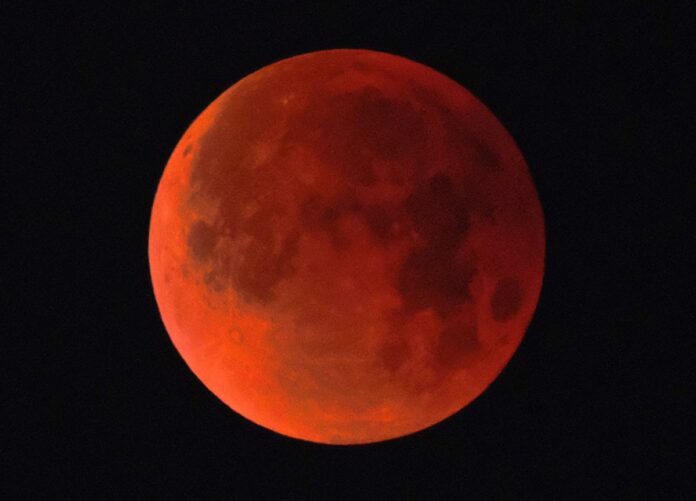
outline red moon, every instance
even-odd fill
[[[542,282],[545,254],[544,216],[526,162],[509,134],[491,112],[462,86],[430,68],[402,57],[366,50],[327,50],[285,59],[247,76],[218,97],[190,126],[172,153],[157,189],[150,222],[149,259],[154,292],[165,327],[183,359],[207,388],[236,412],[258,424],[287,436],[320,443],[354,444],[375,442],[407,435],[435,424],[465,407],[492,383],[518,348],[536,307]]]

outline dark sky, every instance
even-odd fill
[[[680,305],[680,290],[694,281],[682,236],[689,212],[680,189],[694,184],[693,166],[679,161],[689,141],[683,96],[692,91],[685,42],[691,13],[662,6],[663,2],[617,2],[591,9],[593,2],[539,2],[531,10],[514,3],[433,3],[355,1],[350,8],[333,3],[258,7],[258,2],[227,2],[223,9],[203,8],[197,3],[163,10],[146,1],[130,7],[25,6],[3,14],[3,138],[16,138],[3,148],[2,182],[10,237],[4,244],[13,252],[0,286],[6,307],[5,352],[11,362],[4,381],[3,488],[33,499],[33,492],[52,493],[54,497],[226,497],[232,499],[460,499],[594,499],[635,497],[676,499],[693,497],[693,460],[688,457],[683,428],[693,417],[693,396],[677,373],[688,366],[675,354],[693,351],[693,327],[677,316],[693,313]],[[239,78],[279,59],[314,50],[343,47],[377,49],[405,56],[433,67],[460,82],[489,107],[512,134],[526,158],[544,207],[547,229],[546,275],[538,309],[521,348],[495,383],[468,408],[435,427],[399,440],[359,447],[329,447],[292,440],[260,428],[229,410],[194,377],[170,342],[159,317],[149,281],[147,242],[150,205],[167,159],[185,129],[204,107]]]

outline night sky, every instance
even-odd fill
[[[132,7],[23,6],[3,14],[3,121],[2,184],[9,251],[2,277],[6,367],[3,394],[3,495],[113,498],[345,499],[521,499],[688,498],[694,496],[694,466],[683,427],[694,417],[688,379],[677,377],[693,347],[693,311],[681,305],[681,290],[694,280],[683,236],[689,211],[681,190],[695,184],[691,166],[680,159],[688,144],[685,94],[693,88],[687,69],[687,11],[620,1],[594,9],[576,2],[542,3],[528,10],[515,3],[464,7],[442,2],[352,2],[350,7],[333,2],[259,7],[256,2],[229,2],[221,10],[190,5],[166,9],[142,1]],[[246,74],[286,57],[327,48],[364,48],[391,52],[425,64],[455,79],[486,104],[514,137],[527,162],[545,212],[547,239],[546,273],[538,308],[521,346],[499,378],[472,405],[433,428],[397,440],[357,447],[324,446],[290,439],[261,428],[231,411],[196,379],[172,345],[160,319],[151,286],[147,256],[149,216],[156,188],[170,153],[189,124],[217,96]]]

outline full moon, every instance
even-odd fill
[[[212,102],[185,132],[168,161],[154,198],[149,231],[149,261],[156,302],[170,338],[189,367],[208,389],[233,410],[257,424],[287,436],[320,443],[360,444],[400,437],[434,425],[468,405],[495,380],[518,348],[536,307],[542,283],[545,254],[544,216],[527,165],[513,139],[489,109],[458,83],[424,65],[394,55],[366,50],[327,50],[284,59],[244,77]]]

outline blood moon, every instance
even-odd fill
[[[518,347],[537,304],[543,273],[545,242],[542,211],[524,159],[508,133],[487,108],[460,85],[428,67],[397,56],[365,50],[328,50],[285,59],[251,74],[224,92],[194,121],[175,148],[159,184],[150,220],[149,257],[154,291],[164,324],[176,348],[199,379],[228,406],[252,421],[284,435],[322,443],[346,444],[367,443],[402,436],[435,424],[470,403],[495,379]]]

